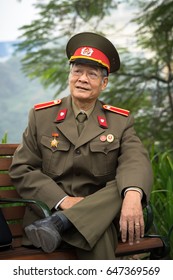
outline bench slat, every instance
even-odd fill
[[[12,220],[23,219],[24,214],[25,210],[25,206],[14,206],[10,207],[7,207],[1,208],[3,213],[6,220]]]
[[[0,251],[0,259],[3,260],[11,260],[9,259],[16,260],[73,260],[77,259],[73,251],[68,250],[68,251],[63,250],[61,251],[59,250],[52,253],[45,253],[41,250],[37,249],[31,249],[23,247],[21,247],[16,250],[14,249],[9,250],[10,252],[10,254],[6,251],[3,252],[3,254],[2,256]]]
[[[12,186],[13,185],[10,177],[8,174],[3,173],[1,174],[0,175],[0,186]]]
[[[126,243],[119,242],[118,246],[116,250],[116,256],[123,256],[124,254],[129,255],[130,253],[130,255],[137,252],[147,252],[151,250],[152,249],[157,248],[161,248],[163,247],[163,243],[161,239],[156,237],[151,237],[153,238],[147,237],[146,237],[142,239],[141,240],[139,243],[135,243],[134,245],[129,245],[126,241]]]
[[[2,170],[8,170],[12,162],[12,157],[6,158],[8,157],[4,158],[0,158],[0,170],[4,171]]]
[[[20,198],[19,194],[17,193],[16,189],[1,189],[0,187],[0,198],[17,198],[15,199]]]
[[[13,155],[15,151],[19,144],[0,144],[1,145],[0,150],[0,155]]]

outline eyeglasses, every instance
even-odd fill
[[[87,71],[81,68],[77,67],[73,67],[72,69],[71,67],[71,75],[75,77],[79,77],[78,78],[82,76],[85,73],[87,77],[91,80],[95,80],[99,79],[102,75],[98,73],[97,72],[96,70],[92,70],[92,69]]]

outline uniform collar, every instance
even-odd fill
[[[85,127],[80,136],[80,138],[78,135],[75,117],[72,107],[72,101],[71,96],[66,97],[68,98],[64,98],[60,106],[60,110],[61,109],[67,108],[68,111],[64,122],[56,122],[56,124],[58,128],[70,142],[74,144],[76,149],[77,148],[85,144],[104,132],[106,130],[105,129],[99,126],[98,123],[97,116],[104,114],[103,112],[102,105],[97,99],[94,109],[91,114],[90,112],[90,118],[89,118]]]
[[[91,114],[95,106],[95,104],[88,110],[86,111],[79,109],[74,102],[73,97],[72,100],[72,107],[75,117],[76,118],[80,112],[85,113],[87,116],[88,119]]]

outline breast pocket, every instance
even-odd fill
[[[70,142],[64,141],[66,140],[57,139],[57,147],[51,147],[52,138],[47,136],[42,136],[41,141],[41,148],[43,160],[42,166],[43,170],[45,173],[49,173],[57,175],[61,175],[64,171],[66,162],[67,160],[68,154],[70,147]]]
[[[108,175],[112,173],[115,174],[117,164],[117,160],[119,151],[120,144],[118,139],[115,139],[117,140],[111,143],[107,142],[102,142],[98,141],[92,142],[90,144],[91,155],[92,171],[95,176],[103,176]]]

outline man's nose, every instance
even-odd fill
[[[83,71],[80,76],[79,79],[79,80],[86,81],[87,80],[88,82],[88,76],[86,71]]]

